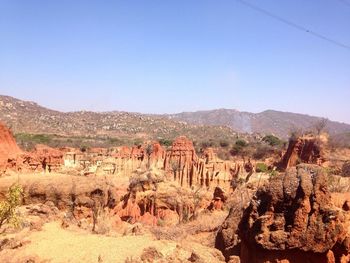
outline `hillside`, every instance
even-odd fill
[[[292,130],[298,129],[303,130],[311,130],[312,128],[322,118],[301,114],[269,110],[258,113],[241,112],[236,110],[226,109],[216,109],[218,110],[190,112],[186,112],[168,115],[169,119],[183,121],[190,124],[205,125],[224,125],[230,127],[238,132],[269,134],[274,134],[280,137],[286,138]],[[331,134],[338,134],[350,131],[350,125],[348,124],[331,121],[327,121],[326,130]]]
[[[56,140],[67,140],[68,136],[70,141],[75,138],[77,140],[95,140],[94,146],[98,145],[103,146],[103,141],[108,140],[114,142],[114,144],[126,144],[141,140],[154,139],[167,139],[171,140],[180,135],[185,135],[192,139],[199,141],[209,140],[210,138],[231,139],[236,138],[236,133],[230,128],[222,126],[212,126],[187,124],[183,122],[169,119],[163,116],[154,116],[137,113],[121,112],[116,111],[112,112],[91,112],[87,111],[71,112],[66,113],[52,110],[43,107],[33,102],[24,101],[7,96],[0,96],[0,121],[2,121],[21,139],[33,139],[32,134],[46,135],[40,137],[38,142],[45,142],[52,139],[53,134]],[[101,141],[101,145],[95,141]],[[34,140],[39,137],[35,136]]]
[[[53,134],[64,137],[107,138],[117,139],[124,143],[129,140],[142,139],[167,139],[171,140],[180,135],[185,135],[193,140],[200,141],[215,139],[230,140],[237,137],[236,132],[243,133],[274,134],[285,139],[293,129],[309,130],[320,118],[306,115],[269,110],[257,114],[227,109],[221,109],[209,111],[187,112],[169,115],[149,115],[145,114],[115,111],[111,112],[98,112],[82,111],[65,113],[45,108],[33,102],[24,101],[7,96],[0,96],[0,119],[16,134]],[[342,134],[350,131],[350,125],[338,122],[328,121],[326,129],[332,134]]]

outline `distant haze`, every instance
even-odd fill
[[[120,110],[147,113],[168,113],[225,108],[258,113],[269,109],[321,116],[338,121],[350,123],[350,51],[289,27],[231,0],[215,1],[81,1],[44,1],[6,0],[1,2],[0,17],[0,94],[13,96],[20,99],[34,101],[44,106],[62,111],[84,110],[103,111]],[[297,0],[277,1],[269,0],[263,1],[250,0],[277,15],[350,45],[350,7],[339,1],[311,1]],[[245,129],[250,129],[247,116],[235,116]]]

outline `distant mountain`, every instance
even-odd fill
[[[168,119],[183,121],[190,124],[205,125],[224,125],[229,127],[238,132],[269,134],[274,134],[280,137],[286,138],[292,130],[299,129],[304,130],[302,131],[312,130],[314,125],[323,118],[301,114],[269,110],[258,113],[241,112],[236,110],[228,109],[218,109],[217,110],[190,112],[186,112],[168,115]],[[327,121],[326,130],[331,134],[338,134],[350,131],[350,125],[343,123],[331,121]]]
[[[48,109],[39,105],[34,102],[24,101],[8,96],[0,96],[0,121],[3,121],[16,134],[20,133],[39,134],[53,134],[67,137],[71,136],[80,137],[108,137],[120,139],[124,141],[138,139],[173,139],[180,135],[184,135],[196,140],[208,140],[211,138],[218,138],[232,140],[236,137],[236,134],[231,128],[223,126],[212,126],[187,124],[177,120],[172,120],[165,116],[159,116],[136,113],[112,111],[114,112],[94,112],[86,111],[70,112],[66,113]]]
[[[185,135],[195,140],[220,139],[231,139],[237,136],[236,132],[246,133],[274,134],[280,137],[286,138],[292,129],[299,129],[308,130],[321,118],[306,115],[268,110],[257,114],[227,109],[221,109],[208,111],[188,112],[166,115],[154,115],[116,111],[110,112],[98,112],[82,111],[66,113],[48,109],[35,103],[21,100],[7,96],[0,96],[0,120],[6,123],[14,133],[55,134],[65,136],[102,136],[152,139],[163,138],[172,139],[179,135]],[[338,134],[350,132],[350,125],[338,122],[328,121],[326,129],[332,134]]]

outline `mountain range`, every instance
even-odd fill
[[[206,111],[186,112],[175,114],[146,114],[116,111],[108,112],[93,112],[89,111],[63,112],[52,110],[41,106],[34,102],[20,100],[9,96],[0,96],[0,120],[7,124],[14,133],[51,134],[57,134],[65,136],[109,136],[113,137],[128,136],[147,138],[172,138],[182,134],[191,137],[227,137],[235,136],[239,133],[257,134],[273,134],[282,138],[287,138],[291,131],[296,129],[305,131],[311,128],[323,118],[300,114],[270,110],[259,113],[242,112],[230,109],[219,109]],[[326,130],[331,134],[339,134],[350,132],[350,124],[343,123],[327,120]]]

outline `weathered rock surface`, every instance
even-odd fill
[[[166,157],[164,161],[164,168],[167,173],[173,173],[174,180],[179,182],[180,186],[200,186],[213,189],[218,186],[228,189],[235,174],[230,171],[236,170],[236,164],[232,162],[223,161],[216,157],[216,156],[212,149],[207,149],[204,154],[204,159],[198,157],[193,146],[193,143],[184,136],[179,136],[174,142],[170,150],[166,153]]]
[[[18,147],[13,135],[9,129],[0,122],[0,167],[1,171],[0,174],[5,172],[8,169],[18,171],[42,171],[47,172],[55,171],[60,170],[63,165],[63,153],[59,150],[43,145],[37,145],[33,151],[29,152],[24,152]]]
[[[226,194],[220,187],[216,187],[213,194],[213,201],[212,199],[210,206],[207,208],[210,210],[222,210],[227,199],[227,195]]]
[[[280,164],[279,165],[281,169],[286,169],[295,166],[300,163],[318,164],[322,164],[325,160],[323,154],[323,145],[327,139],[327,138],[323,136],[305,135],[304,136],[290,139],[287,151],[286,151]]]
[[[46,172],[59,171],[64,164],[63,159],[63,152],[57,149],[52,148],[44,145],[37,145],[33,151],[21,154],[16,160],[16,165],[17,170],[24,171],[33,171]]]
[[[5,169],[9,160],[14,159],[20,154],[21,154],[21,151],[17,145],[12,133],[4,124],[0,122],[0,169]]]
[[[211,198],[209,192],[201,188],[195,189],[184,188],[173,182],[165,179],[164,171],[151,169],[147,171],[138,171],[131,177],[128,192],[122,197],[122,201],[114,208],[114,214],[118,215],[123,220],[131,223],[140,222],[149,225],[155,225],[159,224],[163,225],[172,226],[196,216],[198,212],[204,210],[209,206]],[[226,199],[225,193],[220,189],[215,195],[216,201],[224,202]],[[216,208],[221,209],[222,207]]]
[[[242,262],[324,262],[348,262],[348,255],[350,251],[349,214],[340,208],[334,206],[331,200],[331,195],[327,188],[327,178],[321,167],[303,164],[289,169],[282,175],[273,177],[268,185],[257,192],[239,223],[238,231],[229,232],[225,226],[230,225],[233,213],[230,214],[223,226],[226,231],[223,236],[223,249],[226,249],[225,245],[232,244],[237,232],[241,240],[239,254]]]
[[[35,175],[25,174],[19,178],[16,176],[11,176],[0,178],[0,200],[4,199],[8,189],[11,185],[18,182],[22,186],[24,191],[23,196],[23,205],[52,203],[60,209],[73,212],[79,218],[83,218],[87,216],[91,217],[92,210],[97,198],[102,207],[114,207],[116,200],[115,194],[117,190],[113,182],[109,181],[101,177],[92,178],[80,176],[72,176],[61,174],[51,174],[48,176],[36,174]]]

